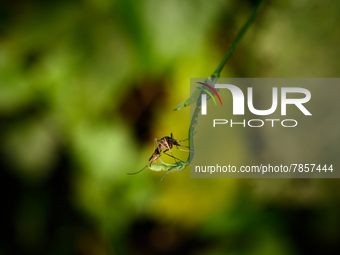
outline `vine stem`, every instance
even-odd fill
[[[264,0],[259,0],[256,5],[252,13],[238,34],[222,60],[214,72],[207,80],[211,80],[218,79],[223,68],[237,46],[241,40],[243,36],[249,28],[255,18],[260,6]],[[188,166],[192,160],[194,156],[194,146],[193,141],[194,129],[197,124],[197,120],[198,116],[201,106],[201,97],[199,96],[197,101],[193,115],[190,123],[189,134],[189,150],[191,151],[186,162],[185,162]],[[202,94],[203,92],[199,93]]]
[[[173,164],[168,164],[161,161],[162,165],[151,164],[153,165],[148,165],[144,168],[148,168],[151,170],[156,171],[160,171],[164,170],[168,172],[163,176],[162,181],[166,175],[173,172],[180,171],[184,170],[191,162],[194,156],[194,145],[193,140],[194,130],[197,123],[198,116],[201,108],[201,99],[202,89],[200,91],[193,114],[191,120],[188,134],[189,140],[189,148],[190,152],[188,157],[186,161],[177,162]],[[231,46],[228,50],[224,57],[214,72],[210,77],[206,79],[208,83],[214,83],[220,76],[220,74],[226,63],[239,43],[246,32],[254,20],[258,11],[260,6],[264,0],[259,0],[256,5],[252,13],[249,17],[247,21],[237,35]],[[190,105],[191,96],[178,106],[175,110],[178,110]]]
[[[231,46],[228,50],[224,57],[218,66],[215,71],[211,76],[211,78],[219,78],[222,70],[226,63],[241,40],[243,36],[246,32],[254,20],[258,11],[260,6],[264,0],[259,0],[254,9],[251,15],[248,20],[239,32],[237,36],[233,42]]]

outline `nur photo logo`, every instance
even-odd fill
[[[197,88],[202,90],[207,93],[205,94],[201,94],[201,101],[202,105],[201,112],[202,115],[206,115],[207,113],[207,98],[207,94],[211,97],[213,99],[215,106],[217,105],[216,101],[214,97],[208,90],[204,88],[198,87]],[[220,103],[222,107],[222,102],[220,97],[216,90],[211,86],[205,83],[201,82],[196,82],[202,85],[207,87],[208,88],[212,91],[214,92],[214,93],[218,98],[220,102]]]
[[[222,107],[222,101],[220,96],[215,89],[228,89],[231,94],[232,106],[232,111],[233,115],[245,115],[245,104],[247,104],[248,111],[253,115],[262,116],[267,116],[276,112],[279,107],[281,116],[287,116],[287,106],[292,105],[291,109],[295,106],[304,116],[312,116],[311,112],[306,108],[305,104],[311,100],[311,93],[308,89],[299,87],[271,87],[271,99],[270,97],[271,104],[269,108],[263,109],[259,109],[254,106],[254,98],[253,87],[247,87],[246,96],[244,93],[238,86],[230,84],[215,84],[214,87],[202,82],[196,82],[205,87],[196,87],[206,93],[201,93],[201,115],[207,115],[207,94],[213,99],[215,106],[217,105],[215,98],[211,91],[216,95]],[[278,121],[281,122],[281,126],[286,127],[295,127],[299,123],[294,119],[286,119],[282,120],[278,119],[251,119],[247,121],[245,119],[241,122],[236,122],[231,119],[229,120],[220,118],[222,119],[213,119],[213,127],[219,124],[225,124],[230,123],[231,128],[234,124],[239,124],[245,127],[247,123],[249,127],[262,127],[267,122],[271,122],[271,126],[274,127],[274,123]],[[269,99],[269,95],[261,91],[260,96],[261,98]],[[254,88],[262,91],[263,90],[259,87]],[[268,90],[264,92],[268,92]]]

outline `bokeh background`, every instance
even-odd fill
[[[164,182],[159,182],[163,174],[146,170],[137,175],[128,177],[127,172],[136,172],[145,166],[154,148],[154,137],[160,138],[173,133],[176,139],[186,139],[189,122],[189,108],[174,112],[174,108],[189,96],[190,78],[210,76],[254,7],[255,1],[217,0],[158,1],[154,0],[135,1],[131,0],[20,0],[10,1],[2,0],[0,4],[0,153],[1,227],[0,254],[213,254],[337,254],[340,249],[340,187],[337,179],[262,179],[190,179],[189,170],[168,175]],[[340,69],[340,2],[335,0],[267,0],[263,5],[255,23],[247,33],[222,72],[223,77],[338,77]],[[250,136],[254,139],[235,141],[245,148],[261,142],[262,136],[245,133],[243,137]],[[178,157],[185,158],[186,153],[175,151]]]

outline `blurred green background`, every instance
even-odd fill
[[[210,76],[254,7],[255,2],[250,0],[169,0],[165,1],[149,0],[140,1],[124,0],[50,0],[0,1],[0,154],[1,226],[0,254],[213,254],[337,254],[340,249],[340,188],[338,180],[298,179],[190,179],[189,170],[168,175],[164,182],[159,182],[163,174],[146,170],[137,175],[128,177],[127,172],[135,172],[144,167],[153,151],[155,137],[160,138],[173,133],[176,139],[186,139],[189,125],[189,108],[174,113],[173,108],[189,96],[190,78]],[[254,24],[245,36],[222,72],[223,77],[338,77],[340,69],[340,0],[292,0],[269,0],[264,3]],[[238,141],[244,149],[252,145],[245,139]],[[253,141],[261,142],[261,137],[252,132]],[[187,153],[175,151],[177,156],[184,159]]]

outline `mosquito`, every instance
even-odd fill
[[[177,149],[182,151],[189,152],[191,151],[179,148],[180,147],[188,148],[190,147],[186,146],[179,144],[186,141],[189,139],[181,140],[177,140],[173,138],[173,134],[171,132],[171,136],[166,136],[159,140],[156,137],[155,140],[155,144],[158,143],[158,145],[149,159],[149,162],[154,163],[156,162],[159,157],[160,157],[163,149],[165,149],[163,152],[165,154],[175,159],[175,162],[177,162],[176,159],[180,161],[182,161],[181,160],[173,156],[171,149],[173,148],[173,145],[175,145]],[[170,151],[171,155],[166,153],[168,151]]]
[[[181,162],[183,161],[179,159],[174,156],[173,155],[171,150],[175,145],[178,150],[189,152],[191,151],[179,148],[180,147],[188,148],[190,147],[179,144],[188,140],[188,138],[184,140],[178,140],[174,139],[173,135],[171,132],[171,136],[166,136],[160,139],[155,138],[155,146],[157,143],[157,146],[149,159],[149,162],[144,168],[137,172],[133,173],[127,173],[130,175],[136,174],[142,171],[149,166],[154,163],[161,157],[162,151],[164,149],[163,153],[173,158],[174,158],[175,162],[177,163],[176,159]],[[165,152],[170,151],[171,155]]]

